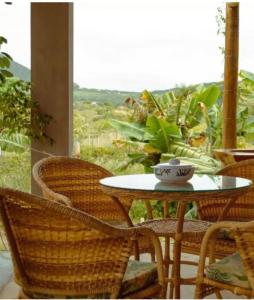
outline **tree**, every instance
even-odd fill
[[[46,131],[47,126],[51,120],[50,116],[42,112],[37,101],[31,98],[31,83],[14,77],[12,73],[8,70],[12,59],[10,55],[1,51],[1,46],[8,42],[5,38],[0,36],[0,147],[5,148],[7,144],[12,145],[19,144],[19,142],[23,143],[31,138],[54,142],[47,134]]]

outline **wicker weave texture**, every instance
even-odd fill
[[[126,221],[126,219],[118,205],[109,196],[102,192],[99,184],[99,180],[108,176],[113,176],[110,172],[99,166],[89,162],[80,159],[67,157],[50,157],[40,161],[33,167],[33,175],[35,180],[41,188],[44,196],[49,199],[58,200],[62,201],[61,194],[71,200],[71,205],[76,208],[86,212],[102,220],[113,221]],[[132,201],[126,198],[122,198],[122,203],[128,213],[129,211]]]
[[[158,236],[170,237],[174,238],[177,230],[178,219],[173,219],[169,218],[171,219],[162,219],[146,221],[141,223],[140,225],[153,229]],[[183,224],[183,226],[182,237],[185,238],[189,237],[194,239],[198,237],[202,238],[205,232],[209,227],[211,223],[203,221],[197,220],[185,220]]]
[[[241,256],[249,282],[253,290],[253,297],[254,295],[254,221],[246,225],[241,227],[241,226],[237,227],[234,231],[235,240]]]
[[[237,194],[238,198],[227,211],[225,216],[220,220],[245,221],[249,221],[254,220],[254,186],[252,185],[249,190],[241,195]],[[218,199],[215,197],[212,199],[202,199],[202,201],[197,201],[198,212],[200,219],[207,221],[213,222],[217,221],[229,199],[227,196],[225,199]],[[218,175],[221,175],[246,178],[252,180],[254,183],[254,158],[249,160],[245,160],[228,166],[222,169],[218,173]],[[220,258],[224,257],[231,254],[236,251],[236,246],[235,242],[229,239],[218,239],[214,248],[214,253],[215,257]],[[200,239],[193,243],[185,240],[183,242],[183,251],[189,253],[194,254],[198,254],[200,251]],[[236,196],[233,191],[231,197]]]
[[[196,285],[195,298],[198,299],[202,298],[214,292],[215,291],[219,291],[224,289],[228,290],[237,295],[244,295],[253,299],[254,295],[254,221],[244,223],[240,222],[233,222],[225,221],[214,224],[209,228],[204,237],[202,242],[197,276]],[[206,258],[208,255],[209,248],[220,240],[214,240],[214,238],[222,228],[226,228],[230,230],[233,234],[236,241],[236,249],[240,254],[248,280],[251,286],[251,289],[249,289],[234,285],[218,281],[212,280],[207,278],[205,274]],[[211,264],[215,261],[211,260]]]
[[[123,196],[117,199],[107,195],[103,192],[99,183],[99,180],[108,176],[114,176],[110,172],[98,165],[76,158],[58,156],[43,159],[36,163],[33,169],[33,175],[35,180],[42,190],[43,195],[48,199],[63,202],[92,215],[99,219],[115,224],[127,226],[133,226],[128,214],[130,208],[133,201],[132,198]],[[145,238],[139,238],[139,253],[150,253],[154,259],[154,249],[150,241]],[[138,255],[134,250],[137,259]]]
[[[159,242],[151,231],[141,228],[121,229],[110,226],[85,213],[45,199],[28,194],[7,189],[0,189],[0,210],[10,246],[14,263],[16,280],[26,291],[57,295],[68,295],[72,296],[85,295],[108,294],[115,299],[118,295],[133,245],[133,238],[143,233],[151,237],[155,245],[159,270],[158,268],[159,281],[163,282],[162,256]]]
[[[239,197],[234,203],[226,215],[225,220],[244,221],[249,221],[254,219],[254,207],[253,203],[254,199],[254,186],[252,185],[248,192]],[[218,175],[223,175],[237,177],[241,177],[249,179],[254,182],[254,158],[249,160],[245,160],[228,166],[222,169],[218,173]],[[213,222],[217,221],[218,218],[228,200],[226,197],[224,201],[214,199],[213,201],[203,201],[198,202],[198,211],[201,219],[204,220]]]

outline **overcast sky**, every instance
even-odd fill
[[[223,58],[219,49],[224,43],[223,37],[217,36],[217,26],[215,18],[218,6],[225,7],[225,2],[214,0],[176,0],[83,0],[74,2],[74,81],[83,87],[135,91],[140,91],[144,89],[166,89],[178,85],[221,80],[221,75],[223,71]],[[5,5],[1,1],[0,16],[0,34],[8,38],[8,45],[2,49],[10,53],[16,61],[30,67],[30,1],[20,0],[15,2],[12,6]],[[240,6],[240,68],[254,72],[254,0],[242,0]]]

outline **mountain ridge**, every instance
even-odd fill
[[[111,105],[121,105],[127,98],[131,98],[138,99],[142,91],[138,92],[129,91],[101,89],[81,87],[75,82],[73,85],[73,95],[74,101],[87,102],[93,102]],[[14,76],[26,81],[31,81],[31,73],[30,69],[17,62],[13,61],[12,60],[10,70]],[[159,95],[169,91],[173,91],[176,92],[181,90],[185,86],[178,86],[163,90],[156,90],[150,91],[153,93]],[[214,84],[222,86],[222,82],[212,82],[210,83],[201,83],[204,85],[209,85]],[[188,87],[194,87],[200,84],[195,84]]]

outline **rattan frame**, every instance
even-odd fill
[[[240,222],[234,222],[224,221],[212,225],[207,231],[203,239],[201,246],[200,258],[199,263],[197,275],[195,295],[195,299],[199,299],[211,294],[215,292],[220,297],[219,291],[224,289],[228,290],[237,295],[244,295],[253,299],[254,295],[254,221],[244,223]],[[245,271],[251,287],[251,289],[248,289],[233,285],[227,284],[213,280],[207,278],[205,274],[206,259],[208,255],[210,255],[215,243],[219,240],[215,238],[217,237],[218,231],[223,228],[226,228],[230,230],[234,236],[236,243],[236,250],[239,251],[240,255],[242,259]]]
[[[130,298],[165,297],[165,283],[162,253],[160,242],[155,233],[150,229],[141,227],[121,229],[101,221],[86,213],[59,203],[42,198],[26,193],[9,189],[0,188],[0,210],[2,219],[7,236],[14,264],[15,278],[17,282],[22,288],[25,296],[29,292],[43,293],[53,295],[70,295],[74,298],[84,294],[92,295],[100,293],[109,293],[111,298],[117,298],[120,290],[122,280],[131,252],[133,241],[139,236],[144,236],[151,240],[155,250],[158,275],[158,283],[125,297]]]
[[[221,217],[225,215],[238,196],[248,191],[249,186],[244,187],[242,188],[234,189],[232,197],[232,190],[226,190],[203,192],[191,191],[186,193],[171,191],[173,192],[139,190],[122,188],[105,184],[101,181],[103,191],[109,195],[114,195],[118,197],[127,196],[133,199],[141,199],[145,201],[149,201],[153,199],[164,201],[168,203],[169,199],[173,199],[178,202],[177,215],[176,214],[177,222],[168,218],[168,228],[171,227],[172,233],[174,239],[173,262],[170,257],[170,239],[168,234],[160,230],[158,225],[165,222],[164,220],[160,220],[153,222],[147,222],[152,224],[154,231],[160,236],[164,236],[166,240],[165,243],[165,249],[164,262],[166,270],[166,275],[170,264],[173,263],[171,274],[171,278],[168,279],[170,283],[170,298],[172,298],[174,293],[174,298],[180,298],[180,288],[181,284],[195,284],[195,278],[181,278],[180,267],[181,263],[195,265],[197,265],[193,262],[187,261],[181,261],[182,244],[188,241],[189,244],[194,245],[198,242],[198,249],[200,249],[200,244],[202,239],[202,235],[207,230],[208,222],[197,220],[194,223],[200,223],[200,231],[193,232],[193,223],[187,221],[184,229],[184,218],[188,202],[197,200],[202,201],[207,201],[215,199],[222,201],[227,198],[227,203],[223,209]],[[147,223],[145,221],[143,225]]]
[[[106,177],[113,176],[113,174],[102,167],[90,162],[76,158],[63,156],[53,156],[38,161],[34,166],[32,171],[34,180],[41,189],[43,196],[48,199],[71,206],[88,213],[101,220],[122,226],[133,227],[133,223],[129,216],[129,210],[132,204],[133,200],[128,197],[122,197],[120,198],[107,196],[100,188],[99,180]],[[134,254],[137,260],[140,253],[150,253],[154,262],[154,248],[146,238],[140,238],[134,249]],[[147,203],[148,216],[151,214],[151,204]]]
[[[254,220],[254,208],[253,204],[254,198],[254,184],[249,189],[247,193],[240,195],[227,212],[223,217],[220,217],[224,207],[229,199],[225,197],[225,202],[221,201],[222,200],[217,201],[215,197],[214,200],[207,200],[197,201],[197,206],[199,219],[210,222],[222,221],[226,220],[239,221],[250,221]],[[241,161],[227,166],[218,171],[217,175],[233,176],[246,178],[252,180],[254,183],[254,159],[250,159]],[[221,238],[216,241],[214,256],[217,258],[221,258],[225,256],[229,255],[236,251],[236,245],[234,240],[228,239],[223,239]],[[185,252],[198,255],[200,251],[201,239],[197,240],[193,242],[187,241],[183,241],[183,252]]]

